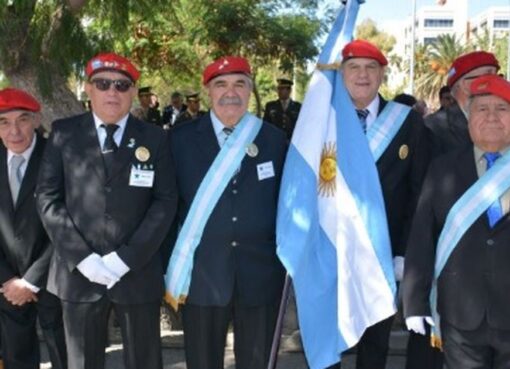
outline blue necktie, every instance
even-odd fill
[[[366,133],[367,127],[366,119],[369,113],[369,110],[367,109],[356,109],[356,112],[358,116],[364,133]]]
[[[490,205],[487,211],[487,215],[491,229],[502,217],[503,213],[499,199]],[[492,152],[488,152],[484,154],[487,164],[487,170],[489,170],[494,164],[497,159],[501,157],[499,152],[490,153]]]

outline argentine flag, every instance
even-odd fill
[[[299,323],[306,357],[311,369],[323,369],[339,361],[341,353],[357,343],[366,328],[394,314],[396,286],[393,273],[391,248],[383,198],[374,158],[338,69],[343,46],[351,40],[356,18],[361,0],[348,0],[334,24],[311,80],[295,129],[285,164],[278,208],[277,229],[278,255],[292,278],[296,296]]]

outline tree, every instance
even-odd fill
[[[296,65],[302,65],[317,54],[315,40],[323,28],[313,11],[317,7],[318,1],[304,0],[295,1],[259,0],[177,0],[0,0],[0,30],[3,36],[0,40],[0,68],[12,85],[28,90],[43,103],[45,122],[80,112],[84,109],[66,83],[71,75],[81,80],[85,62],[98,51],[113,50],[134,59],[145,74],[153,74],[165,81],[184,83],[200,87],[199,76],[202,69],[212,58],[229,53],[241,54],[250,58],[255,71],[278,60],[281,69],[291,69]],[[292,13],[284,9],[284,5],[292,5],[295,9]]]
[[[438,37],[436,41],[428,46],[423,54],[415,56],[418,63],[416,84],[416,94],[421,97],[430,101],[435,101],[440,88],[446,84],[447,80],[447,74],[450,67],[455,59],[469,50],[469,48],[465,46],[460,42],[455,35],[446,34]]]
[[[386,55],[390,55],[396,42],[395,37],[383,31],[379,30],[375,22],[371,19],[366,19],[356,27],[356,38],[365,40],[370,42],[374,44]]]

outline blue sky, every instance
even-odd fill
[[[360,11],[358,17],[358,21],[362,21],[366,18],[370,18],[379,24],[393,20],[403,20],[412,14],[412,0],[368,0],[360,7]],[[468,0],[468,16],[470,17],[477,14],[490,6],[501,6],[510,5],[510,0]],[[417,9],[423,6],[436,4],[436,0],[417,0]]]

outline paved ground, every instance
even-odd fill
[[[165,332],[163,339],[163,357],[164,369],[186,369],[184,358],[184,351],[182,347],[182,332]],[[403,369],[405,364],[405,345],[407,341],[407,333],[397,330],[392,332],[390,353],[386,369]],[[308,369],[305,359],[301,351],[295,351],[294,342],[287,342],[284,341],[279,355],[277,369]],[[115,342],[107,348],[107,354],[106,369],[123,369],[122,356],[122,344]],[[235,369],[234,359],[231,344],[226,348],[225,359],[225,365],[227,369]],[[343,362],[342,369],[353,369],[355,361],[355,353],[345,355]],[[43,362],[40,369],[48,369],[52,367],[47,361],[47,357],[43,346]],[[111,341],[119,341],[115,336]],[[289,337],[285,337],[289,341],[294,341]]]

